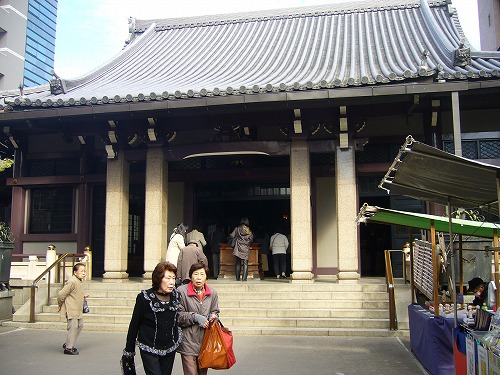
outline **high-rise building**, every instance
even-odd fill
[[[21,84],[25,86],[33,86],[47,83],[50,78],[54,63],[57,11],[58,0],[0,0],[0,91],[5,90],[16,89]]]
[[[478,0],[478,9],[480,33],[481,50],[488,51],[493,51],[500,50],[500,0]]]

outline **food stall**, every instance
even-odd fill
[[[365,203],[361,208],[357,218],[357,223],[374,223],[403,226],[430,232],[430,241],[416,240],[411,240],[410,261],[411,268],[410,275],[410,282],[412,294],[412,304],[408,306],[408,311],[410,334],[410,344],[413,352],[424,366],[433,374],[455,374],[456,362],[454,354],[454,341],[452,333],[456,326],[454,314],[459,311],[464,318],[466,311],[460,303],[458,307],[439,310],[443,303],[439,280],[439,275],[444,257],[438,252],[437,233],[449,231],[450,218],[432,215],[399,211],[369,205]],[[451,218],[452,232],[459,236],[474,236],[492,239],[498,248],[498,233],[500,229],[500,224],[471,221]],[[416,291],[423,294],[431,301],[429,305],[431,309],[421,306],[415,302]],[[463,335],[473,334],[469,333],[455,333],[459,340],[465,342]],[[463,285],[463,273],[459,272],[460,285]],[[462,249],[458,248],[459,259],[462,260]],[[494,269],[498,271],[498,257]],[[491,248],[489,254],[498,253]],[[484,254],[486,249],[476,249]],[[493,275],[498,279],[498,272]]]
[[[478,208],[486,212],[490,212],[500,217],[499,201],[500,197],[500,167],[479,162],[451,154],[419,142],[408,136],[391,166],[378,186],[393,195],[401,195],[447,206],[448,213],[453,212],[451,207],[457,207],[474,209]],[[434,317],[428,319],[442,318],[438,307],[439,289],[437,273],[439,268],[437,252],[436,235],[436,221],[434,217],[430,222],[430,247],[432,267],[432,298],[435,308]],[[493,273],[496,289],[496,301],[499,301],[500,288],[498,262],[499,264],[498,224],[492,224],[493,246],[490,250],[493,254],[495,268]],[[476,344],[481,342],[479,336],[471,339],[473,333],[469,332],[467,337],[468,347],[468,357],[467,368],[485,361],[484,350],[477,350],[477,346],[470,344],[474,339]],[[453,326],[457,328],[457,313],[455,265],[456,256],[453,244],[450,245],[450,253],[451,274],[450,281],[452,304],[454,313]],[[454,369],[448,368],[436,369],[422,356],[415,353],[428,369],[432,368],[433,374],[454,374],[456,369],[457,374],[464,370],[462,364]],[[448,227],[447,231],[452,244],[454,240],[454,233],[460,233],[461,227],[455,225],[451,214],[447,217]],[[412,334],[412,321],[410,321],[410,338],[412,350],[419,350],[412,338],[419,334],[415,329]],[[424,342],[434,338],[432,334],[423,338]],[[449,353],[444,355],[446,363],[450,361]],[[412,293],[415,279],[412,269]],[[486,227],[484,222],[478,222],[480,228]],[[396,224],[403,225],[401,216]],[[482,353],[480,360],[476,354],[470,353]],[[440,361],[440,358],[432,358],[431,361]],[[479,227],[473,234],[478,235]],[[459,287],[462,292],[462,279]],[[452,346],[457,347],[456,339]],[[427,348],[432,347],[427,341]],[[491,358],[494,363],[498,358]]]

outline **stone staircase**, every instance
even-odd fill
[[[237,282],[233,280],[209,280],[210,286],[219,292],[220,320],[236,334],[253,335],[363,336],[409,336],[407,323],[399,322],[399,331],[389,331],[388,295],[386,291],[385,280],[381,278],[361,279],[360,283],[343,283],[320,281],[305,283],[271,279],[267,280],[250,280],[246,282]],[[104,283],[100,281],[85,282],[85,291],[90,294],[89,301],[90,313],[84,315],[85,330],[104,331],[127,331],[138,291],[150,287],[150,282],[145,283],[141,280],[121,283]],[[66,325],[58,313],[55,293],[62,286],[58,285],[54,290],[49,306],[43,306],[42,311],[36,314],[36,323],[26,323],[25,308],[15,313],[13,320],[1,324],[16,327],[66,330]]]

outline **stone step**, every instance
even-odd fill
[[[236,307],[255,309],[277,308],[290,309],[308,308],[343,309],[388,309],[388,298],[383,299],[371,300],[365,298],[356,300],[331,299],[329,300],[303,300],[296,299],[292,300],[274,299],[252,299],[246,298],[242,300],[240,295],[235,299],[231,299],[227,296],[223,294],[219,296],[219,302],[220,308],[238,308]],[[89,297],[88,302],[90,307],[95,306],[103,306],[132,307],[135,305],[135,298],[119,298],[115,299],[106,297],[97,297],[99,298]],[[51,298],[50,305],[56,306],[57,302],[56,298]]]
[[[244,282],[237,282],[233,280],[225,280],[221,279],[215,280],[209,280],[209,285],[219,292],[250,292],[254,291],[263,292],[283,291],[298,292],[308,292],[327,291],[344,292],[348,293],[355,292],[381,292],[386,293],[386,287],[384,283],[380,283],[379,278],[371,283],[364,282],[349,284],[345,284],[333,282],[299,282],[288,280],[273,280],[267,281],[255,280]],[[132,291],[137,293],[141,290],[151,288],[151,282],[141,282],[129,281],[121,283],[109,283],[96,280],[85,281],[85,291],[111,291],[109,286],[113,284],[112,291]],[[56,289],[63,286],[60,284],[54,284]]]
[[[228,317],[249,317],[247,318],[257,317],[261,318],[266,317],[273,318],[282,317],[291,318],[295,317],[300,318],[362,318],[370,319],[372,318],[385,319],[389,316],[386,309],[372,309],[368,310],[358,309],[339,309],[317,308],[271,308],[269,307],[261,309],[254,308],[252,309],[236,307],[226,307],[220,304],[221,311]],[[97,315],[125,315],[131,317],[133,310],[133,306],[104,306],[90,305],[91,310],[89,314],[84,316]],[[43,307],[43,313],[58,314],[58,307],[53,305]]]
[[[408,328],[402,323],[400,332],[396,333],[389,330],[388,296],[384,280],[379,277],[350,284],[330,282],[293,282],[289,280],[280,280],[237,282],[233,280],[210,280],[208,284],[218,292],[222,321],[236,333],[248,335],[262,334],[277,335],[315,335],[404,336]],[[91,311],[84,315],[85,330],[127,331],[137,294],[142,290],[149,288],[151,284],[142,280],[119,283],[110,283],[99,281],[86,282],[85,289],[90,295],[88,300]],[[66,324],[58,312],[56,297],[50,299],[51,305],[43,307],[42,312],[36,315],[37,322],[32,324],[21,322],[21,316],[11,323],[19,327],[28,326],[33,328],[66,329]],[[59,284],[54,290],[63,286]]]
[[[278,327],[263,327],[233,328],[228,326],[237,340],[237,335],[261,335],[306,336],[334,336],[379,337],[409,337],[409,330],[403,330],[373,329],[359,328],[352,328],[347,331],[344,329],[330,328],[332,329],[314,328],[300,328]],[[26,323],[20,322],[4,321],[1,325],[6,326],[35,329],[58,330],[64,331],[67,327],[65,322],[46,322]],[[111,325],[95,323],[89,323],[85,322],[84,329],[86,331],[128,332],[128,324],[115,324]]]
[[[228,325],[235,328],[245,328],[256,327],[263,328],[267,327],[308,328],[321,328],[325,329],[334,328],[340,328],[349,329],[353,328],[388,329],[389,325],[388,319],[360,318],[347,317],[337,318],[306,317],[302,318],[294,317],[290,318],[286,317],[240,317],[230,316],[222,312],[220,316],[224,324]],[[129,324],[130,320],[130,315],[103,314],[90,314],[84,316],[85,326],[89,323],[96,323],[108,325],[121,324]],[[62,319],[59,313],[39,313],[36,318],[38,322],[61,322]]]
[[[386,292],[352,292],[348,293],[335,291],[317,291],[313,292],[307,291],[263,291],[244,291],[240,292],[234,291],[217,290],[220,299],[233,300],[238,300],[243,298],[253,300],[331,300],[354,301],[359,299],[359,294],[362,294],[364,300],[387,300],[388,296]],[[140,290],[135,291],[129,290],[91,290],[85,289],[91,298],[105,298],[128,299],[135,299]],[[50,303],[57,300],[53,298]]]

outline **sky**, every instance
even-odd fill
[[[180,0],[100,0],[96,1],[80,0],[58,0],[55,60],[54,70],[61,77],[66,79],[79,77],[102,65],[114,57],[123,47],[128,36],[128,18],[133,17],[144,20],[151,19],[171,18],[283,8],[318,5],[343,2],[348,0]],[[452,0],[453,5],[457,10],[460,21],[465,34],[474,48],[479,49],[479,34],[477,4],[477,0]]]

